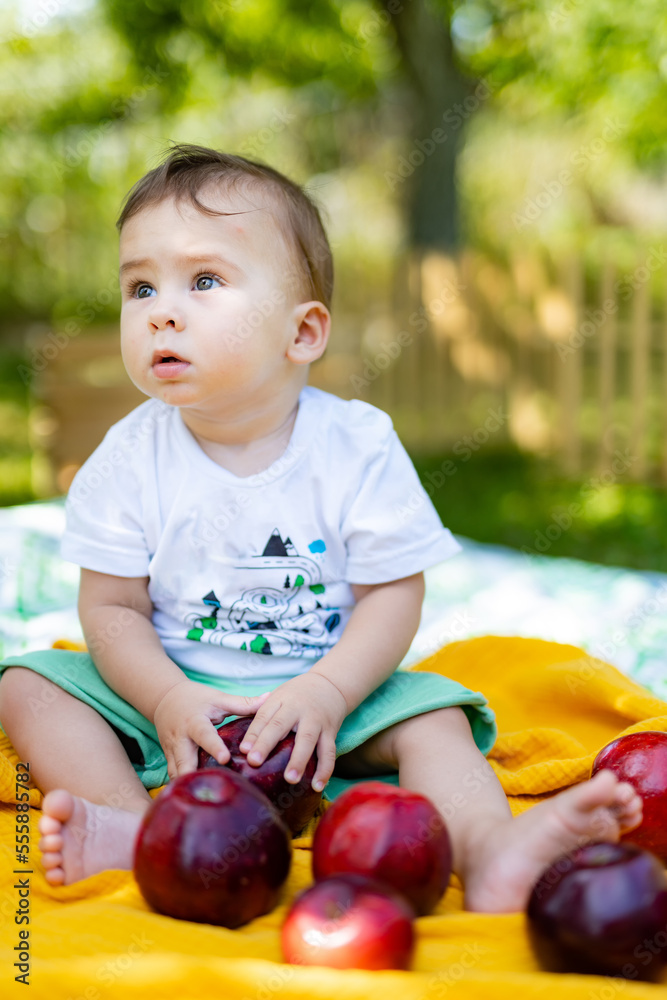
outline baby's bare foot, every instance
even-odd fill
[[[620,782],[610,770],[602,770],[592,779],[560,793],[500,825],[496,824],[471,847],[467,869],[463,874],[465,886],[465,905],[467,909],[482,912],[515,912],[525,908],[532,888],[542,871],[559,856],[591,841],[617,841],[621,833],[634,828],[641,821],[643,803],[630,784]]]
[[[48,792],[43,801],[42,812],[38,827],[42,837],[38,845],[41,852],[46,880],[53,886],[70,884],[106,869],[132,869],[133,863],[134,845],[142,818],[141,814],[98,805],[60,789]]]

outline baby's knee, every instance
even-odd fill
[[[13,666],[6,669],[0,678],[0,723],[4,726],[5,720],[26,712],[34,714],[36,705],[46,705],[52,703],[57,696],[58,686],[33,670],[20,666]]]
[[[472,733],[467,716],[463,709],[457,706],[453,706],[433,710],[414,716],[396,724],[395,729],[395,736],[401,744],[431,742],[440,735],[445,735],[449,738],[456,737],[466,740],[472,739]]]

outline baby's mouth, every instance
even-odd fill
[[[167,350],[160,351],[155,351],[152,360],[152,364],[156,364],[166,362],[175,362],[188,363],[182,357]]]
[[[152,367],[153,372],[157,377],[164,378],[173,377],[180,374],[189,367],[189,363],[178,355],[165,352],[155,352],[153,356]]]

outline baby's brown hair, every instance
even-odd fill
[[[241,156],[220,152],[206,147],[189,144],[174,144],[163,163],[146,174],[133,186],[126,198],[116,225],[120,231],[126,222],[144,208],[170,198],[181,199],[187,197],[198,210],[207,215],[227,215],[201,203],[198,196],[204,187],[221,182],[225,189],[233,189],[244,183],[246,187],[254,184],[267,191],[276,208],[274,218],[291,253],[296,270],[296,284],[300,299],[321,301],[330,310],[333,288],[333,262],[331,250],[318,209],[304,189],[273,168]]]

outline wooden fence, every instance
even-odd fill
[[[365,301],[343,303],[334,309],[334,333],[324,358],[312,367],[310,382],[346,398],[361,397],[388,411],[408,449],[468,455],[479,449],[512,445],[554,459],[572,476],[604,475],[667,483],[667,256],[661,247],[648,247],[625,267],[573,254],[554,259],[545,254],[517,256],[507,266],[468,249],[456,260],[435,254],[415,256],[397,267],[390,298],[359,319]],[[29,349],[35,370],[33,431],[40,495],[66,490],[75,472],[111,424],[144,399],[125,374],[120,357],[117,327],[86,331],[69,341],[56,331]]]
[[[625,464],[628,478],[667,482],[667,253],[660,246],[642,249],[631,266],[585,260],[583,255],[517,257],[505,267],[471,250],[455,260],[434,254],[414,259],[396,276],[393,335],[370,339],[357,384],[365,398],[390,412],[406,445],[422,450],[459,449],[509,441],[523,449],[553,457],[568,474],[579,475]]]

